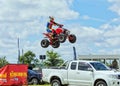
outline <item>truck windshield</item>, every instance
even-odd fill
[[[101,70],[110,70],[108,67],[103,64],[99,62],[90,62],[90,63],[95,69],[100,71]]]

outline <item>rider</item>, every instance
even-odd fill
[[[47,24],[47,32],[50,33],[50,34],[53,38],[55,35],[55,30],[51,27],[58,25],[60,25],[54,21],[54,17],[50,16],[49,15],[49,19],[50,19],[48,23]]]

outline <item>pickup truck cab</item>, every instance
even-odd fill
[[[51,86],[66,86],[70,85],[75,86],[120,86],[120,73],[118,72],[113,71],[105,65],[103,63],[95,61],[76,60],[74,61],[69,61],[65,63],[60,67],[51,69],[44,69],[42,70],[43,76],[43,81],[50,83],[51,83]]]

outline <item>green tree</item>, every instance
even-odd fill
[[[5,55],[4,57],[0,57],[0,68],[6,65],[7,64],[9,64],[8,60],[7,62]]]
[[[56,52],[55,53],[52,49],[51,51],[48,51],[46,52],[47,58],[44,62],[45,66],[49,67],[58,66],[59,66],[65,61],[59,57],[61,56]]]
[[[34,57],[36,56],[32,51],[28,51],[21,56],[20,57],[20,63],[28,64],[29,65],[34,64],[34,66],[39,63],[39,60],[36,58]]]

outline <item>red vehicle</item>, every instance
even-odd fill
[[[70,43],[75,43],[76,41],[76,36],[74,34],[70,34],[70,31],[61,27],[63,27],[63,25],[58,25],[59,27],[57,29],[52,31],[53,33],[53,37],[51,37],[49,33],[42,33],[46,36],[44,37],[48,39],[44,39],[41,41],[41,45],[43,48],[47,48],[50,44],[53,48],[58,48],[60,45],[60,43],[64,43],[66,40],[67,39],[68,39]]]

